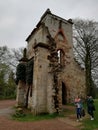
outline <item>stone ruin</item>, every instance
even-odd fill
[[[73,23],[71,19],[67,20],[64,19],[51,13],[52,12],[48,9],[47,9],[34,29],[31,33],[26,39],[27,43],[27,52],[22,60],[26,66],[26,69],[22,75],[25,75],[25,81],[19,79],[17,90],[17,104],[23,106],[25,106],[31,109],[31,110],[34,115],[42,113],[52,113],[56,112],[58,113],[62,110],[62,106],[68,103],[72,103],[76,95],[77,96],[78,95],[85,99],[85,94],[86,89],[85,84],[85,73],[84,71],[75,60],[74,58],[73,47],[73,28],[72,30]]]

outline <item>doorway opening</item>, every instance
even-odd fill
[[[62,83],[62,105],[65,105],[67,102],[67,92],[66,87],[63,81]]]

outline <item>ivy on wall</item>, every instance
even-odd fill
[[[22,62],[20,63],[19,63],[16,69],[16,84],[18,84],[19,80],[20,80],[26,83],[26,63]]]
[[[27,63],[26,68],[26,81],[27,85],[31,85],[33,81],[33,70],[34,62],[34,58],[30,59]]]

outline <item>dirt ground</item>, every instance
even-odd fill
[[[75,115],[70,115],[72,116],[61,118],[63,117],[53,119],[45,120],[30,122],[21,122],[12,120],[10,114],[12,114],[14,112],[12,108],[14,105],[15,107],[15,100],[4,100],[2,101],[1,99],[0,104],[0,130],[80,130],[79,127],[80,123],[81,124],[80,122],[76,122],[76,118]],[[69,107],[69,109],[73,109],[71,108]],[[66,109],[66,106],[65,107]]]

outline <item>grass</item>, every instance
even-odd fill
[[[92,121],[91,122],[90,117],[91,116],[87,115],[87,118],[83,120],[83,128],[80,130],[98,130],[98,109],[97,111],[98,105],[98,99],[95,99],[95,104],[94,102],[96,109],[95,113],[94,111],[95,118],[96,119]]]
[[[49,114],[45,113],[34,116],[28,109],[28,111],[26,110],[21,110],[23,109],[19,110],[17,109],[15,114],[12,115],[12,119],[14,120],[21,121],[35,121],[49,119],[53,119],[57,117],[63,117],[65,116],[61,113],[62,114],[53,113],[55,114]]]
[[[13,119],[19,121],[35,121],[47,119],[52,119],[57,117],[57,114],[45,114],[34,116],[33,115],[29,113],[30,114],[27,114],[23,116],[17,117],[13,116]]]

